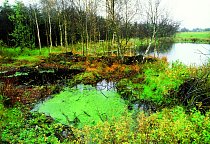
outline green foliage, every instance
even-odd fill
[[[6,46],[6,44],[2,41],[4,40],[0,40],[0,47],[2,47],[2,48]]]
[[[172,109],[164,109],[161,111],[147,116],[143,113],[139,113],[136,120],[131,119],[130,115],[125,115],[120,121],[118,120],[110,122],[101,123],[93,127],[88,126],[83,129],[79,130],[75,130],[75,133],[78,137],[78,142],[93,143],[208,143],[210,139],[209,133],[210,131],[210,124],[209,113],[205,116],[198,111],[194,110],[189,115],[185,113],[183,107],[176,107]]]
[[[151,65],[149,69],[146,69],[144,70],[145,74],[145,80],[144,89],[141,95],[140,94],[140,99],[152,100],[153,101],[160,104],[163,103],[168,103],[173,102],[171,101],[175,99],[170,95],[170,90],[172,90],[177,91],[179,87],[189,75],[190,73],[187,68],[181,64],[177,62],[172,64],[172,66],[173,67],[169,68],[165,66],[160,62],[160,64],[156,63],[153,64],[155,65]]]
[[[81,129],[75,128],[72,129],[74,136],[75,134],[76,139],[72,137],[65,137],[62,141],[65,139],[76,143],[208,143],[210,140],[210,112],[207,112],[205,116],[195,109],[192,109],[190,113],[185,113],[185,110],[181,107],[174,107],[176,108],[168,109],[166,108],[159,112],[151,114],[152,115],[148,116],[143,113],[139,113],[133,118],[128,112],[124,112],[123,116],[120,118],[115,118],[109,121],[100,122],[93,126],[86,126]],[[0,124],[1,134],[1,143],[58,143],[60,142],[57,137],[54,137],[59,133],[63,133],[63,125],[50,122],[45,115],[41,114],[33,113],[32,114],[23,112],[21,111],[22,107],[17,106],[16,108],[12,108],[8,109],[4,108],[1,101],[0,106],[0,116],[1,120]]]
[[[201,66],[200,68],[194,69],[192,67],[193,74],[194,75],[186,79],[182,85],[181,85],[178,93],[180,96],[180,102],[181,102],[189,109],[196,106],[197,108],[203,112],[204,112],[207,110],[209,110],[210,103],[209,99],[210,95],[210,73],[210,68],[207,64],[206,66]]]
[[[184,81],[186,79],[190,77],[190,70],[185,66],[178,62],[173,63],[171,67],[169,67],[168,63],[167,63],[163,61],[156,61],[158,62],[150,63],[146,63],[143,67],[143,74],[139,74],[130,80],[128,79],[123,79],[117,84],[119,92],[125,99],[133,100],[138,99],[146,101],[151,101],[159,105],[159,106],[163,104],[176,104],[179,98],[175,95],[171,94],[171,91],[178,91],[179,87]]]
[[[176,107],[171,109],[165,108],[158,112],[149,115],[149,116],[143,113],[135,113],[127,112],[125,103],[120,99],[118,94],[104,91],[98,92],[92,87],[79,87],[79,90],[67,90],[54,97],[58,99],[49,104],[46,104],[47,108],[42,111],[52,113],[51,115],[55,117],[57,122],[59,121],[67,124],[71,124],[75,125],[76,120],[83,122],[83,128],[79,129],[75,127],[73,131],[76,137],[73,142],[86,143],[209,143],[210,139],[210,112],[206,111],[205,115],[193,108],[190,112],[185,113],[185,109],[181,107]],[[177,105],[179,97],[171,93],[171,91],[177,91],[180,85],[187,79],[189,79],[192,73],[199,78],[209,74],[209,68],[202,68],[194,73],[193,68],[188,68],[178,62],[174,63],[169,66],[167,62],[158,61],[153,63],[146,63],[143,67],[143,71],[134,76],[129,79],[125,78],[118,83],[119,93],[127,99],[131,101],[137,99],[151,101],[160,105],[160,107],[165,104],[172,105]],[[1,139],[0,143],[59,143],[59,141],[56,133],[63,133],[63,124],[56,124],[48,119],[45,115],[33,113],[25,112],[23,107],[19,105],[15,106],[12,108],[5,108],[3,105],[3,99],[0,95],[0,127]],[[81,81],[85,79],[96,79],[98,73],[90,72],[86,72],[75,76]],[[125,73],[130,73],[130,68],[125,68]],[[71,136],[62,138],[71,141]],[[17,73],[14,75],[19,75],[22,73]],[[64,104],[69,104],[69,107],[68,107]]]
[[[26,17],[28,16],[27,13],[26,9],[23,3],[19,2],[18,1],[14,7],[15,14],[10,16],[10,20],[14,22],[15,28],[12,34],[11,35],[13,36],[16,46],[20,46],[21,47],[21,51],[26,47],[32,47],[34,44],[35,43],[32,35],[32,29],[30,27],[28,22],[27,21],[28,18]]]
[[[2,48],[2,50],[0,50],[0,55],[4,57],[6,57],[13,58],[18,56],[19,54],[20,56],[20,52],[18,48]]]
[[[7,64],[8,66],[8,62],[6,60],[6,59],[11,60],[16,60],[13,64],[19,63],[19,61],[23,61],[34,62],[40,61],[43,58],[45,58],[49,56],[50,55],[49,48],[45,47],[46,48],[42,48],[42,52],[40,56],[40,52],[39,49],[34,49],[24,48],[24,50],[21,50],[21,47],[16,47],[18,48],[4,48],[1,50],[0,51],[0,55],[4,58],[5,62],[3,63],[7,63]],[[52,53],[61,53],[63,52],[61,48],[59,47],[53,47],[52,49]],[[10,64],[12,64],[11,61]]]
[[[37,114],[32,114],[26,113],[21,111],[22,107],[18,106],[17,106],[13,108],[6,109],[3,105],[1,100],[0,105],[0,120],[1,118],[0,126],[0,130],[1,136],[0,143],[51,143],[57,143],[59,142],[57,138],[55,136],[55,126],[54,124],[50,124],[45,122],[47,120],[45,115]]]

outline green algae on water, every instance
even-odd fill
[[[124,102],[120,97],[120,96],[117,92],[113,90],[107,91],[104,90],[100,91],[93,87],[88,85],[78,85],[78,87],[72,88],[67,88],[59,94],[55,95],[54,98],[51,99],[43,103],[38,109],[39,112],[42,112],[54,118],[55,120],[64,124],[70,124],[74,126],[82,127],[85,125],[94,125],[99,122],[102,121],[110,121],[114,118],[118,118],[122,116],[126,109],[126,106]]]

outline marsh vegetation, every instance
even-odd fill
[[[132,10],[128,9],[131,1],[119,1],[123,3],[111,0],[106,3],[101,3],[101,7],[94,2],[90,3],[85,2],[60,0],[56,1],[48,0],[28,7],[18,1],[13,7],[6,3],[0,7],[0,19],[6,22],[1,24],[0,31],[5,35],[0,37],[0,143],[210,143],[210,62],[206,61],[194,66],[194,62],[187,65],[180,59],[172,62],[169,56],[161,56],[161,52],[167,52],[174,42],[193,42],[192,38],[201,43],[209,43],[209,35],[199,36],[203,34],[196,33],[188,37],[177,32],[179,24],[168,17],[166,13],[162,13],[159,0],[150,0],[143,12],[147,13],[146,21],[140,22],[134,22],[130,21]],[[97,12],[103,7],[107,8],[107,17],[99,16]],[[203,51],[199,47],[200,55],[207,57],[205,60],[209,59],[209,50]],[[164,17],[157,17],[160,12]],[[183,52],[189,48],[181,48]]]

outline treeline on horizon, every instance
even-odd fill
[[[142,39],[147,38],[153,39],[156,38],[173,36],[177,31],[179,27],[179,23],[169,18],[167,13],[161,14],[159,12],[159,7],[154,8],[154,10],[150,9],[144,10],[146,15],[140,22],[133,22],[133,16],[138,14],[133,8],[128,9],[129,3],[128,5],[129,0],[122,2],[111,0],[107,0],[104,6],[106,10],[106,16],[100,16],[99,13],[100,9],[99,4],[100,0],[90,3],[78,3],[78,1],[58,0],[43,0],[38,3],[34,3],[26,6],[24,3],[18,1],[14,4],[10,5],[7,0],[0,7],[0,37],[1,45],[3,44],[10,47],[25,47],[32,48],[40,46],[66,46],[77,43],[77,42],[86,43],[96,42],[100,40],[108,41],[124,39],[127,41],[131,38],[138,38]]]
[[[182,28],[178,31],[183,32],[206,32],[210,31],[210,28],[196,28],[190,29],[183,27],[185,28]]]

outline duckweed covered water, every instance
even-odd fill
[[[89,85],[84,85],[80,84],[73,88],[66,88],[65,90],[54,96],[55,97],[46,101],[41,105],[39,105],[38,110],[38,112],[42,113],[42,112],[52,117],[58,122],[60,122],[64,124],[68,124],[79,127],[83,127],[85,125],[94,125],[101,121],[106,121],[106,120],[110,121],[114,118],[118,118],[123,115],[123,114],[127,108],[125,102],[121,99],[119,94],[115,91],[113,89],[107,90],[98,90],[94,87]]]

